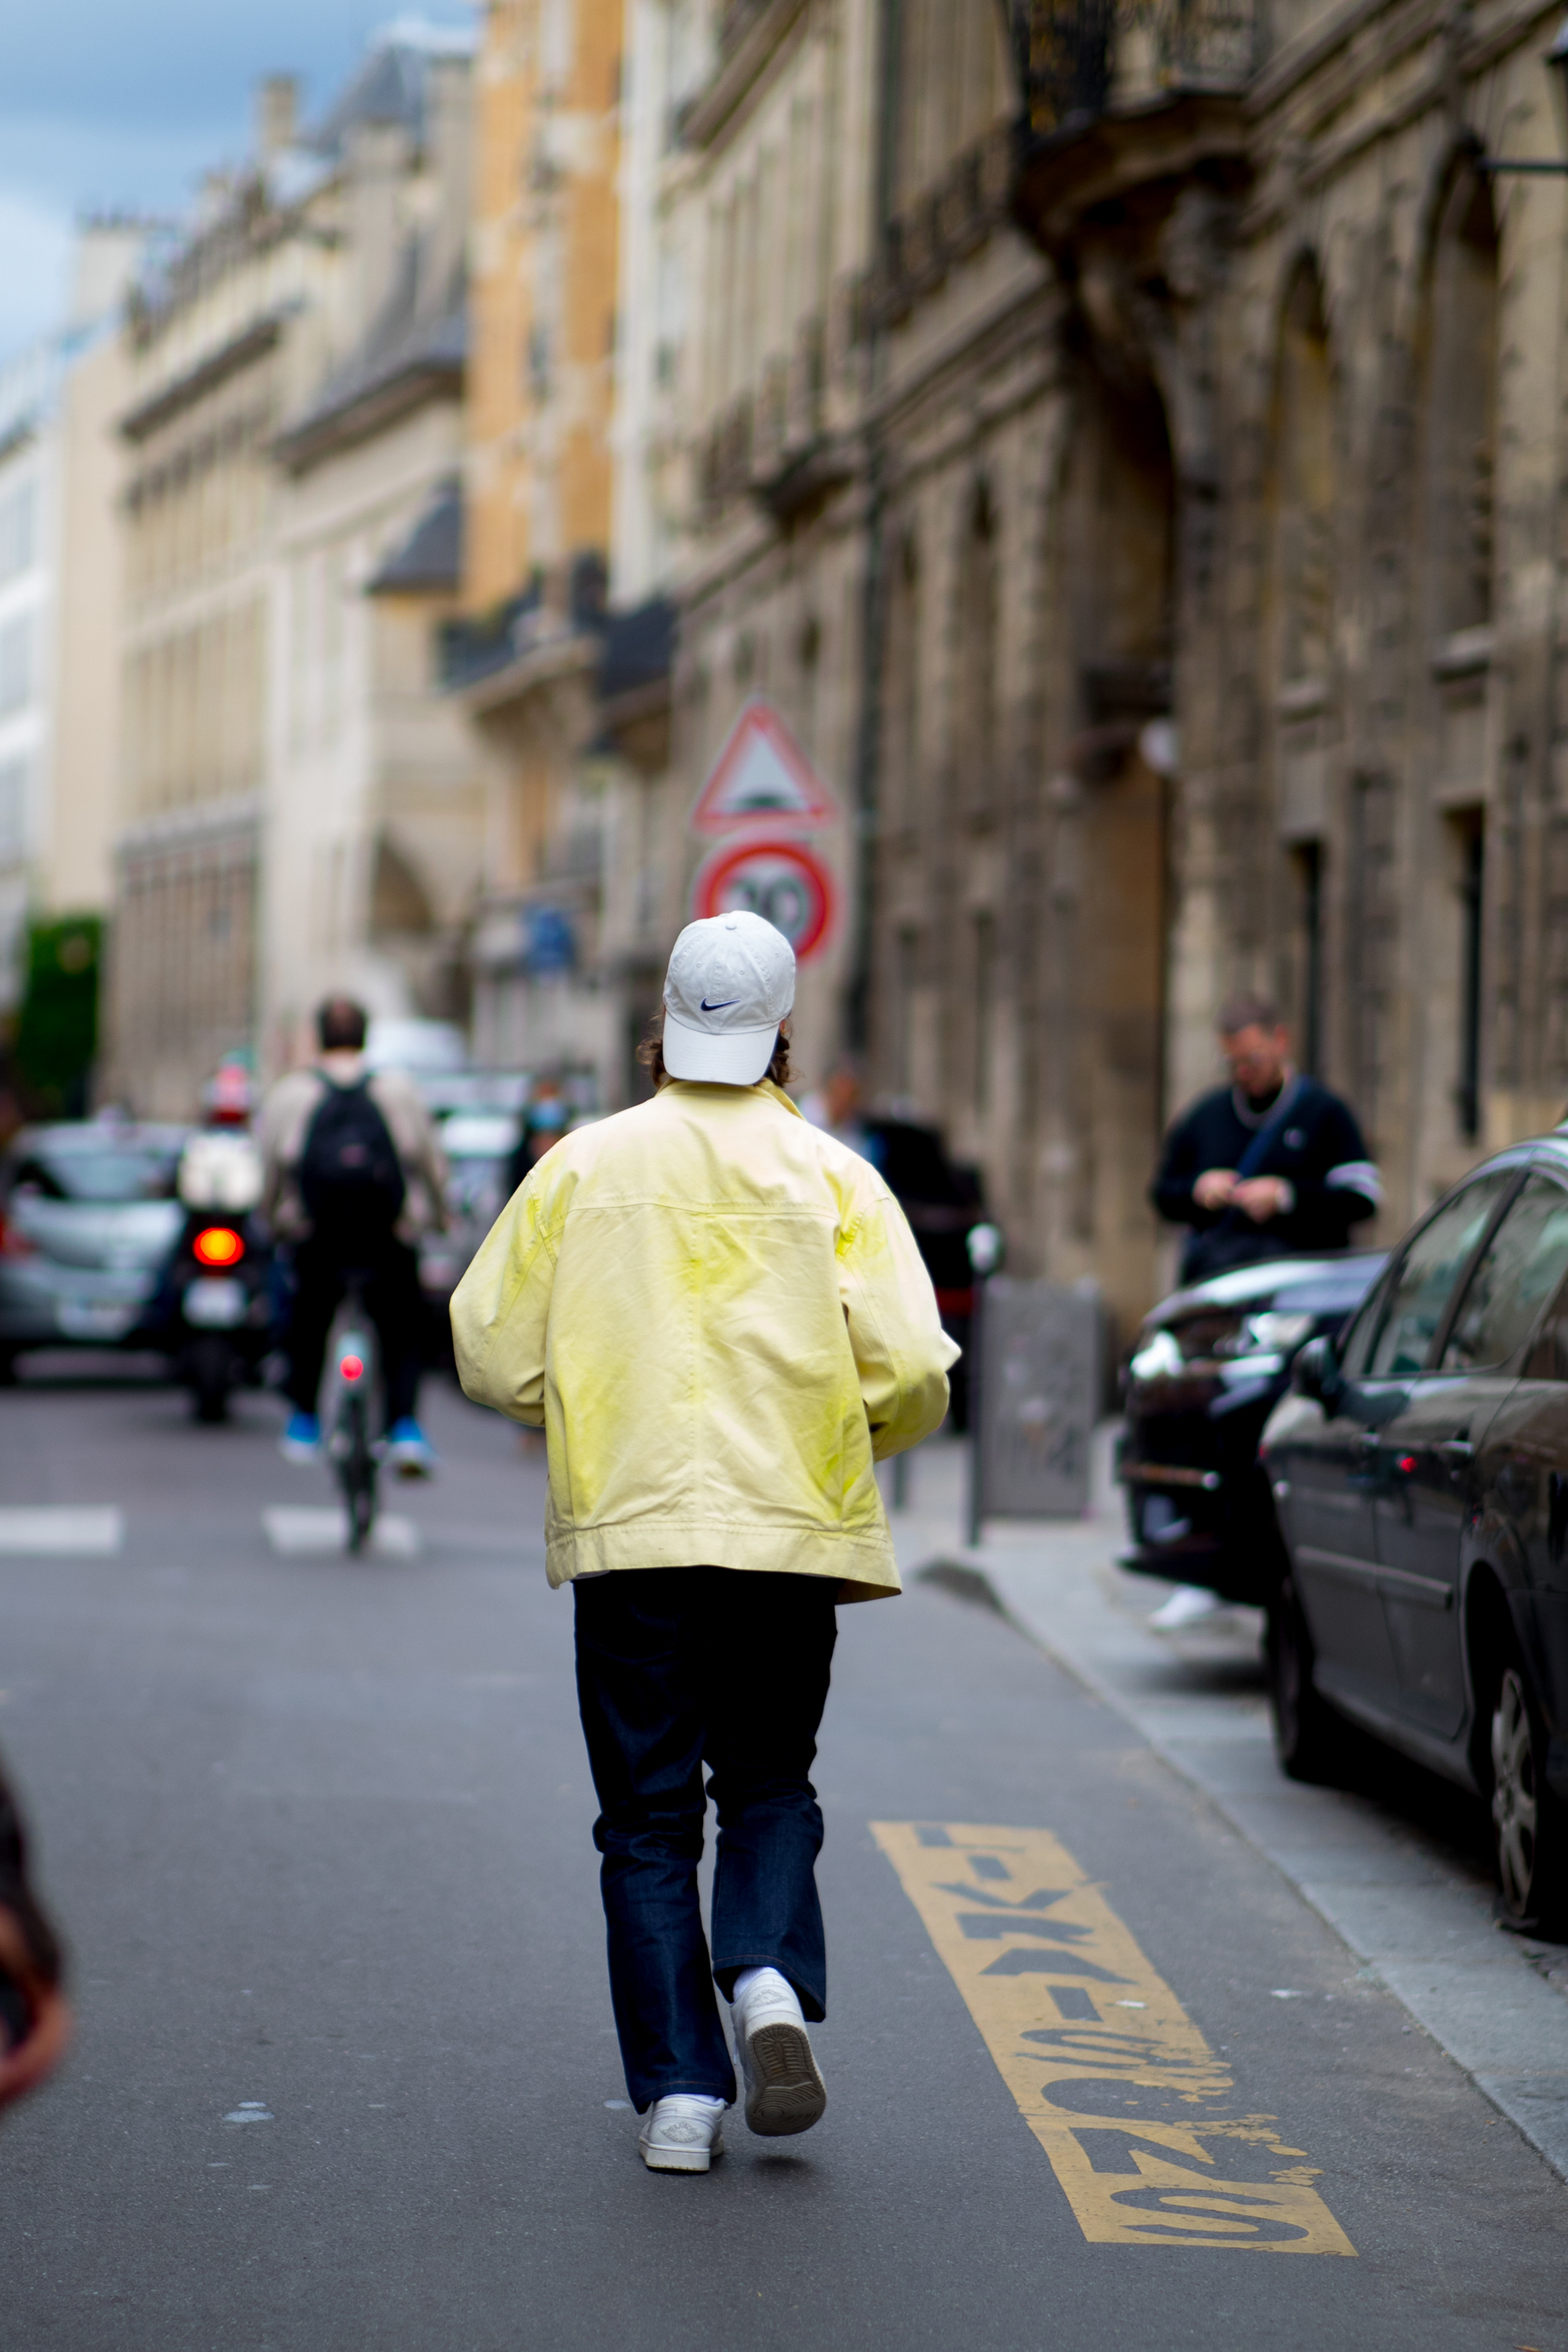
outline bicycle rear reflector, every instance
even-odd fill
[[[245,1255],[245,1243],[240,1234],[230,1227],[215,1226],[202,1230],[195,1237],[192,1245],[194,1256],[205,1266],[226,1267],[237,1264]]]
[[[363,1360],[357,1355],[346,1354],[340,1360],[340,1372],[346,1381],[354,1381],[362,1377],[364,1370]]]

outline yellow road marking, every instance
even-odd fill
[[[1212,2110],[1234,2088],[1231,2076],[1099,1891],[1053,1834],[1043,1831],[958,1823],[871,1823],[1067,2197],[1086,2239],[1094,2243],[1206,2246],[1264,2252],[1352,2255],[1356,2252],[1312,2184],[1320,2173],[1276,2133],[1273,2116],[1230,2116]]]

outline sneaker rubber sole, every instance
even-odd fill
[[[787,2021],[762,2024],[746,2038],[743,2069],[746,2092],[744,2113],[749,2129],[763,2137],[792,2136],[811,2129],[821,2118],[828,2100],[805,2027]]]
[[[706,2173],[710,2168],[711,2158],[722,2153],[722,2139],[721,2135],[707,2146],[684,2146],[654,2142],[639,2137],[638,2147],[646,2167],[650,2169],[698,2173]]]

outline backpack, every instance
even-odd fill
[[[307,1133],[297,1171],[300,1193],[316,1238],[352,1247],[388,1241],[405,1200],[405,1185],[398,1154],[383,1114],[363,1079],[346,1087],[328,1082]]]

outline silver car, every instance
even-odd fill
[[[0,1381],[13,1378],[17,1353],[40,1347],[154,1345],[162,1276],[183,1225],[184,1213],[174,1193],[178,1160],[186,1129],[100,1120],[34,1127],[21,1131],[0,1160]]]

